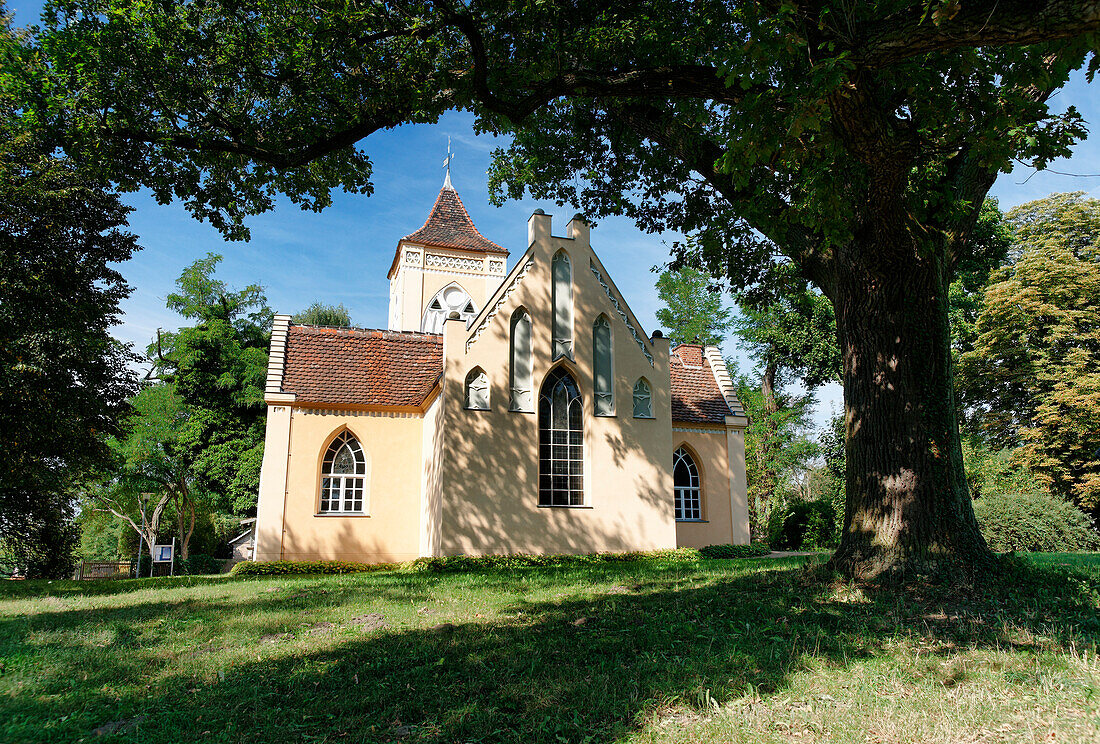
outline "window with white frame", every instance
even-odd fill
[[[490,395],[488,375],[480,368],[476,368],[467,375],[466,382],[465,407],[472,410],[489,410]]]
[[[571,262],[565,251],[557,251],[552,260],[552,302],[553,310],[552,333],[552,361],[565,357],[573,360],[573,307]]]
[[[532,328],[530,316],[521,308],[515,311],[512,317],[511,326],[510,392],[509,409],[513,411],[533,412],[532,393]]]
[[[360,444],[350,432],[344,431],[334,439],[327,450],[322,464],[321,491],[319,513],[323,514],[344,513],[364,513],[365,500],[366,457]]]
[[[594,366],[593,385],[595,414],[599,416],[613,416],[615,412],[613,386],[613,365],[611,328],[606,315],[599,315],[593,326],[593,350]]]
[[[651,388],[648,382],[645,378],[640,378],[636,383],[633,389],[633,416],[636,418],[653,418],[652,407],[652,395]]]
[[[697,466],[691,454],[684,448],[680,446],[674,454],[673,467],[675,502],[675,519],[682,521],[698,521],[702,519],[700,478]]]
[[[539,430],[539,506],[580,506],[584,505],[583,482],[583,403],[576,381],[564,367],[556,367],[547,377],[540,390],[538,418]]]
[[[460,285],[452,284],[438,291],[429,302],[422,318],[422,332],[433,333],[441,333],[444,321],[449,317],[452,312],[458,313],[460,318],[468,324],[476,316],[476,309],[469,294]]]

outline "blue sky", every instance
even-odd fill
[[[386,327],[389,289],[386,274],[398,240],[422,225],[443,182],[442,160],[450,137],[455,155],[451,178],[479,230],[487,237],[511,250],[513,263],[525,250],[527,217],[539,206],[554,216],[554,231],[561,233],[576,208],[525,200],[494,208],[488,202],[486,175],[492,149],[505,143],[488,135],[474,135],[472,114],[448,113],[435,125],[404,126],[373,135],[359,144],[373,161],[374,196],[335,194],[333,206],[319,214],[304,212],[283,199],[273,212],[249,220],[253,238],[247,243],[228,243],[211,226],[197,222],[179,204],[159,205],[146,193],[126,194],[125,201],[136,209],[129,220],[144,249],[120,268],[135,291],[124,304],[125,320],[114,333],[142,350],[159,328],[174,329],[182,322],[163,305],[182,269],[209,251],[225,256],[217,275],[231,285],[262,284],[272,307],[279,312],[297,312],[315,301],[345,304],[358,326]],[[673,234],[650,235],[639,232],[628,219],[603,219],[592,233],[593,246],[647,331],[656,328],[657,299],[651,267],[667,262]],[[1099,130],[1094,138],[1078,144],[1072,158],[1053,162],[1045,172],[1022,167],[1000,176],[991,192],[1005,209],[1054,192],[1082,190],[1100,195],[1100,136]],[[1075,105],[1094,131],[1100,129],[1100,81],[1089,86],[1079,73],[1051,102],[1056,111]],[[820,389],[817,421],[821,424],[841,401],[839,385]],[[36,22],[39,4],[14,1],[8,7],[15,12],[15,26]],[[744,369],[750,366],[731,341],[724,351],[740,358]]]

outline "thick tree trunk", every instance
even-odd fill
[[[834,299],[842,357],[846,424],[846,512],[841,544],[830,563],[847,575],[863,579],[912,576],[945,569],[971,571],[988,566],[992,557],[975,520],[964,474],[952,379],[947,299],[950,272],[943,257],[919,256],[898,247],[911,236],[898,236],[892,245],[861,245],[840,254],[842,263]]]

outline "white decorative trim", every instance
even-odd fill
[[[401,419],[410,418],[422,418],[423,414],[419,413],[409,412],[368,411],[360,410],[331,409],[315,408],[302,408],[295,409],[297,413],[303,415],[312,415],[354,417],[395,418]]]
[[[682,427],[678,427],[674,426],[671,430],[675,432],[690,433],[725,434],[725,429],[717,428]]]
[[[405,253],[405,263],[411,265],[420,265],[420,260],[421,254],[417,251],[413,251],[407,250]]]
[[[590,269],[606,293],[616,311],[628,328],[637,344],[652,367],[654,364],[654,360],[651,354],[646,347],[645,342],[632,322],[626,312],[595,264],[594,261],[590,260]]]
[[[272,330],[269,354],[269,361],[265,386],[265,393],[272,394],[282,393],[281,385],[283,380],[288,332],[291,316],[286,314],[278,314],[274,316]]]
[[[722,392],[728,407],[734,416],[745,417],[744,409],[736,394],[734,385],[724,360],[719,349],[714,346],[704,346],[704,353],[709,363],[717,385]]]
[[[534,258],[527,261],[504,290],[496,303],[469,337],[466,343],[466,351],[468,352],[491,321],[500,310],[505,303],[512,292],[518,284],[534,265]]]
[[[425,259],[425,266],[432,267],[450,269],[472,272],[480,272],[484,271],[484,261],[480,259],[467,258],[440,254],[427,253]]]
[[[502,261],[490,261],[489,265],[491,273],[504,273],[505,263]]]

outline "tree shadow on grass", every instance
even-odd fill
[[[841,667],[885,653],[885,646],[902,635],[917,634],[932,642],[927,650],[947,655],[958,645],[1004,649],[1015,629],[1043,633],[1060,645],[1097,643],[1097,584],[1054,572],[1023,569],[996,586],[960,596],[933,586],[905,590],[855,590],[816,568],[717,574],[687,569],[641,570],[625,564],[587,572],[593,581],[622,580],[611,592],[589,599],[575,597],[579,573],[537,569],[470,577],[471,584],[529,580],[572,587],[574,593],[557,601],[513,602],[498,620],[336,635],[328,648],[267,658],[242,656],[227,667],[153,679],[148,689],[133,683],[156,649],[122,646],[106,660],[95,681],[117,679],[120,684],[68,689],[60,684],[42,694],[0,698],[0,718],[17,722],[8,735],[36,733],[35,741],[74,741],[105,721],[147,716],[134,730],[116,735],[116,741],[254,741],[556,742],[609,741],[640,727],[649,716],[672,704],[695,706],[732,699],[750,690],[766,695],[785,688],[791,676],[813,663]],[[204,608],[207,615],[240,616],[240,604]],[[38,623],[70,623],[66,612]],[[242,611],[261,614],[264,599]],[[80,700],[81,714],[73,715],[74,697]]]

